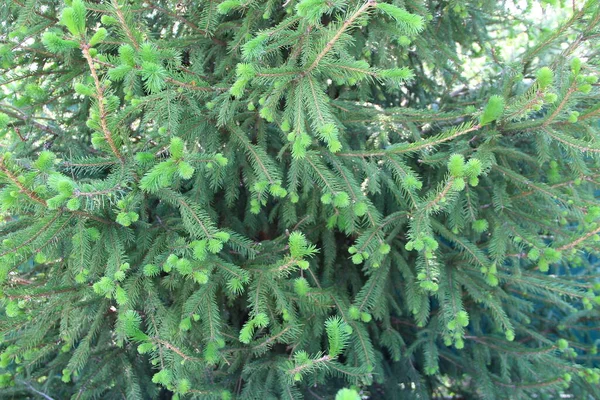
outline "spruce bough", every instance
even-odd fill
[[[598,253],[600,205],[594,195],[600,181],[600,160],[597,50],[600,9],[596,2],[527,2],[524,20],[532,8],[542,7],[559,21],[554,30],[525,23],[494,2],[300,0],[284,2],[117,0],[99,2],[10,0],[1,7],[0,179],[1,397],[176,399],[422,398],[461,395],[467,398],[600,397],[596,326],[599,322],[600,284],[590,254]],[[515,34],[526,28],[527,44],[519,44]],[[474,59],[486,61],[482,71],[474,71]],[[516,48],[512,55],[501,52],[510,41]]]

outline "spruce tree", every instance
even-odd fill
[[[483,399],[600,398],[599,325],[600,283],[593,257],[599,251],[600,204],[594,194],[600,182],[599,64],[600,8],[597,0],[500,2],[475,0],[288,0],[284,2],[248,0],[5,0],[0,7],[0,239],[0,394],[1,398],[101,399],[427,399],[453,395]],[[541,20],[531,17],[540,8],[548,16]]]

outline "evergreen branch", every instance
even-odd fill
[[[369,235],[364,241],[362,245],[357,249],[357,253],[361,253],[365,251],[370,244],[371,240],[381,231],[388,225],[393,222],[395,222],[399,219],[407,217],[408,213],[406,212],[397,212],[387,216],[382,223],[376,226],[373,226]],[[356,242],[363,240],[359,238]]]
[[[429,147],[434,147],[441,144],[482,128],[480,125],[472,125],[472,123],[468,123],[458,129],[451,130],[448,134],[442,134],[432,138],[408,144],[396,145],[380,151],[355,151],[344,153],[338,153],[337,156],[344,157],[376,157],[385,156],[389,154],[401,154],[410,153],[425,149]]]
[[[563,200],[561,197],[547,189],[545,184],[541,183],[535,184],[531,181],[517,173],[495,164],[491,167],[497,170],[510,177],[518,181],[527,186],[534,188],[537,192],[542,193],[551,198],[556,198],[565,204],[567,200]]]
[[[89,51],[90,47],[89,45],[82,43],[80,47],[87,62],[95,84],[96,92],[96,96],[99,112],[100,123],[105,139],[109,145],[113,153],[123,165],[125,161],[123,156],[117,148],[107,123],[107,113],[104,104],[104,90],[101,83],[94,65],[94,61]]]
[[[36,128],[55,137],[59,135],[59,133],[49,126],[40,123],[35,119],[44,119],[41,117],[31,116],[16,108],[8,106],[4,104],[0,104],[1,111],[5,114],[18,119],[22,121],[22,123],[13,123],[12,126],[21,125],[25,125],[30,124]],[[10,107],[12,110],[8,110],[4,107]]]
[[[338,173],[343,179],[350,194],[351,194],[353,202],[355,203],[359,201],[359,195],[361,194],[360,191],[358,196],[355,192],[355,184],[350,182],[351,179],[349,174],[344,172],[344,168],[341,164],[336,157],[329,157],[329,161],[334,165]],[[378,215],[377,219],[374,217],[372,211],[367,207],[366,214],[371,225],[372,226],[376,226],[380,218]]]
[[[545,127],[544,132],[554,139],[565,145],[576,149],[582,152],[596,153],[600,153],[600,147],[593,147],[578,139],[565,135],[560,134],[556,132],[554,132]]]
[[[573,79],[569,88],[559,104],[554,110],[548,118],[542,123],[541,127],[544,128],[551,124],[558,115],[566,105],[572,94],[576,92],[577,88],[576,86],[577,80]]]
[[[392,165],[395,169],[403,174],[403,177],[414,176],[414,174],[410,173],[411,171],[406,168],[402,165],[393,157],[389,155],[386,155],[386,161]],[[418,207],[418,200],[416,196],[412,190],[406,190],[403,192],[407,193],[410,198],[413,207]]]
[[[525,63],[529,60],[532,60],[536,54],[545,49],[554,41],[561,37],[563,35],[580,19],[584,12],[583,9],[578,12],[572,14],[574,15],[566,22],[557,29],[552,30],[552,33],[548,35],[549,36],[539,43],[532,49],[527,52],[523,57],[523,63]]]
[[[371,362],[371,357],[367,348],[366,342],[360,329],[361,327],[354,322],[349,322],[352,326],[354,331],[354,335],[359,339],[359,342],[363,350],[363,353],[367,362],[367,365],[373,365]],[[342,317],[346,321],[352,321],[346,314],[346,307],[342,307],[337,299],[334,294],[330,294],[330,297],[333,301],[338,311]],[[308,270],[315,283],[320,290],[322,287],[319,282],[319,281],[309,266]]]
[[[524,95],[531,98],[526,97],[527,101],[523,103],[519,100],[508,108],[507,111],[514,108],[515,111],[512,112],[507,115],[502,116],[502,121],[510,121],[518,116],[520,120],[527,117],[528,113],[532,112],[538,105],[543,104],[543,99],[546,93],[535,84],[530,90],[534,92],[532,96],[529,92]]]
[[[507,11],[503,2],[449,1],[301,0],[281,6],[270,0],[261,5],[252,0],[207,0],[139,2],[72,0],[61,6],[55,1],[11,0],[5,10],[11,16],[0,29],[0,70],[5,74],[0,103],[0,190],[0,312],[0,366],[9,366],[0,377],[0,398],[15,395],[61,398],[241,397],[333,398],[342,386],[354,385],[336,397],[347,397],[376,386],[378,397],[430,397],[445,393],[484,398],[541,397],[564,393],[600,399],[600,370],[594,367],[596,273],[586,255],[597,250],[598,189],[598,67],[594,62],[600,40],[600,11],[593,0],[577,7],[554,30],[527,18],[528,8]],[[477,44],[485,63],[503,64],[494,51],[524,25],[533,33],[514,59],[479,85],[468,67],[473,54],[456,50]],[[547,15],[561,18],[568,9],[549,7]],[[574,39],[564,49],[552,50],[565,36]],[[549,68],[530,69],[539,55]],[[581,262],[581,268],[568,272],[564,264]],[[35,12],[60,19],[58,26]]]
[[[102,363],[95,363],[95,369],[93,373],[88,377],[87,376],[85,381],[79,381],[80,386],[77,392],[77,396],[73,400],[78,400],[87,393],[86,390],[88,386],[92,381],[102,370],[112,359],[117,357],[121,353],[117,350],[113,350],[113,351],[103,358]]]
[[[455,113],[436,112],[425,110],[399,109],[401,110],[376,108],[373,110],[365,106],[366,111],[373,111],[376,113],[372,117],[369,113],[369,118],[348,119],[344,121],[349,124],[360,123],[380,123],[384,122],[391,123],[426,123],[437,122],[460,121],[472,115],[472,113],[457,112]]]
[[[562,251],[571,249],[576,247],[581,243],[591,237],[599,233],[600,233],[600,227],[599,227],[594,230],[569,243],[564,245],[557,248],[558,251]]]
[[[335,44],[346,30],[350,28],[355,21],[364,13],[376,5],[376,0],[369,0],[361,6],[356,12],[343,22],[342,26],[338,30],[330,41],[328,41],[326,45],[320,53],[316,57],[312,64],[303,72],[302,71],[301,77],[311,73],[319,64],[322,59],[329,53]]]
[[[560,183],[549,186],[549,188],[553,189],[571,185],[575,183],[575,178],[574,180],[570,180],[565,182]],[[528,191],[520,193],[511,197],[511,199],[515,199],[529,196],[537,192],[533,190]],[[600,177],[600,174],[595,174],[584,178],[591,179],[593,179],[599,177]],[[482,209],[489,207],[492,204],[486,204],[479,207]]]
[[[41,235],[46,232],[46,231],[61,215],[60,211],[54,215],[52,219],[43,226],[29,238],[25,241],[16,247],[10,250],[0,253],[0,257],[4,256],[8,254],[13,253],[26,246],[30,243],[34,241]]]
[[[392,148],[383,154],[391,153],[392,154],[399,154],[418,151],[424,149],[428,147],[434,147],[440,144],[454,139],[464,135],[471,132],[475,131],[481,128],[480,124],[468,126],[472,124],[468,123],[458,129],[451,131],[449,135],[440,135],[436,137],[429,140],[425,140],[417,143],[412,143],[405,146],[405,148],[397,148],[399,149]]]
[[[352,324],[354,330],[353,337],[359,338],[360,345],[363,351],[363,355],[365,360],[366,367],[371,367],[374,365],[372,361],[373,357],[369,348],[370,346],[372,349],[371,342],[368,338],[366,339],[362,336],[365,332],[363,326],[358,325],[358,323],[354,322]]]
[[[90,162],[89,163],[81,162],[70,162],[64,161],[60,164],[67,167],[98,167],[111,166],[115,164],[115,162],[113,161]]]
[[[355,66],[338,63],[322,63],[323,68],[331,69],[334,71],[337,69],[345,71],[348,71],[352,73],[356,73],[357,76],[365,76],[375,78],[379,77],[378,73],[368,68],[362,68]],[[344,111],[349,111],[348,109]],[[344,74],[339,74],[342,75]]]
[[[259,344],[252,347],[252,350],[256,352],[257,351],[262,348],[266,348],[271,344],[275,342],[280,338],[290,331],[292,330],[292,326],[288,325],[278,333],[267,338],[263,341],[259,343]]]
[[[245,148],[247,153],[251,155],[253,160],[262,172],[270,184],[275,184],[279,177],[274,177],[269,171],[266,166],[265,161],[263,161],[263,158],[267,159],[269,157],[264,153],[261,158],[258,153],[259,151],[248,139],[237,127],[231,127],[230,132],[233,133],[238,140]]]
[[[544,382],[529,383],[507,384],[498,380],[494,380],[494,383],[501,386],[510,388],[515,389],[519,388],[520,389],[526,389],[543,388],[561,383],[566,380],[562,377],[558,377]]]
[[[419,211],[425,214],[428,214],[432,208],[433,208],[445,198],[452,188],[455,179],[454,177],[450,177],[447,182],[442,189],[436,196],[426,203],[418,207]]]
[[[310,87],[310,91],[312,103],[314,105],[314,109],[317,111],[317,115],[319,122],[319,124],[323,125],[327,124],[327,122],[324,115],[324,111],[320,109],[323,103],[322,99],[320,99],[316,92],[313,80],[309,77],[307,81]]]
[[[544,279],[539,276],[536,276],[524,274],[519,277],[513,275],[502,273],[498,275],[503,277],[508,281],[512,283],[519,283],[523,285],[522,287],[527,287],[532,291],[551,292],[555,292],[563,296],[573,298],[583,298],[589,295],[581,290],[573,289],[555,282],[551,279]]]
[[[443,226],[438,220],[432,219],[431,221],[433,228],[439,232],[443,236],[460,246],[462,250],[470,255],[470,259],[474,260],[478,264],[482,267],[488,267],[491,263],[485,254],[471,242],[466,239],[454,234]]]
[[[77,210],[73,211],[69,210],[64,210],[64,211],[87,218],[91,219],[95,221],[100,222],[106,225],[116,225],[118,224],[114,221],[102,218],[92,214],[82,211]]]
[[[179,197],[178,196],[177,201],[181,207],[187,211],[192,217],[194,221],[198,223],[198,224],[202,229],[206,238],[208,238],[212,237],[204,223],[194,210],[183,198]]]
[[[219,268],[220,268],[226,271],[231,275],[236,277],[238,279],[242,280],[245,276],[242,274],[226,266],[226,263],[222,263],[216,262],[214,264]]]
[[[305,159],[310,165],[315,173],[321,178],[321,182],[328,188],[331,193],[335,195],[338,191],[333,188],[330,183],[328,179],[326,179],[322,172],[314,163],[312,159],[312,156],[310,154],[305,157]]]
[[[27,387],[27,389],[36,394],[40,396],[46,400],[55,400],[47,394],[38,390],[32,386],[29,382],[23,380],[19,380],[18,383],[20,383]]]
[[[183,82],[170,77],[165,77],[165,81],[190,90],[205,92],[213,92],[218,91],[225,92],[229,90],[228,88],[216,88],[205,86],[199,86],[195,84]]]
[[[380,296],[382,291],[384,288],[385,284],[384,280],[388,278],[388,273],[389,269],[386,265],[386,267],[380,267],[377,271],[372,274],[356,297],[361,300],[357,307],[360,312],[363,312],[365,308],[372,308],[376,301],[372,297],[373,292],[380,292],[376,294]]]
[[[315,365],[317,365],[321,363],[325,363],[331,360],[331,358],[329,355],[325,355],[321,357],[316,359],[310,360],[310,362],[305,364],[300,365],[290,370],[288,370],[288,373],[293,376],[298,373],[300,373],[305,370],[315,368]]]
[[[10,294],[10,292],[6,292],[6,296],[10,299],[21,299],[30,300],[36,298],[41,298],[50,297],[56,294],[71,292],[77,291],[83,287],[81,286],[77,286],[73,287],[59,288],[54,289],[50,288],[43,288],[43,291],[17,294]]]
[[[163,346],[179,355],[182,358],[186,361],[196,362],[200,362],[202,360],[201,359],[194,357],[186,355],[182,350],[168,342],[164,340],[160,339],[156,337],[151,337],[150,340]]]
[[[260,77],[271,78],[285,77],[288,76],[295,75],[299,72],[296,70],[289,70],[291,71],[277,72],[258,72],[257,71],[256,76]]]
[[[125,34],[129,40],[133,45],[135,49],[139,51],[139,45],[137,41],[131,31],[130,26],[126,20],[121,9],[119,4],[118,4],[117,0],[112,0],[113,8],[118,20],[121,27],[125,33]]]
[[[0,169],[10,180],[14,184],[19,188],[21,192],[25,194],[29,199],[42,205],[46,208],[47,204],[46,201],[38,196],[35,192],[25,187],[23,183],[21,183],[17,176],[16,176],[9,170],[4,161],[4,157],[0,155]]]
[[[220,46],[227,46],[227,43],[210,35],[208,30],[203,29],[198,26],[193,22],[186,18],[176,13],[170,11],[158,5],[153,1],[146,1],[150,8],[161,12],[183,23],[188,26],[193,30],[204,36],[209,37],[216,44]],[[210,17],[206,19],[209,21]]]
[[[600,106],[597,106],[596,108],[583,114],[578,117],[578,120],[581,121],[597,116],[599,113],[600,115]]]
[[[49,16],[38,11],[34,11],[35,14],[54,23],[57,23],[58,21],[56,18]],[[20,0],[12,0],[13,2],[23,8],[27,7],[25,6],[27,5],[23,4]]]
[[[44,76],[56,74],[59,75],[71,73],[71,71],[61,70],[54,70],[56,71],[48,70],[42,70],[44,71],[39,71],[17,75],[13,77],[5,76],[0,79],[0,85],[7,85],[10,83],[17,82],[17,81],[33,77],[39,78]],[[24,48],[22,49],[28,52],[32,52],[36,49],[28,48]],[[43,53],[48,56],[53,56],[53,54],[44,52]]]
[[[547,354],[555,351],[556,347],[554,346],[549,346],[542,348],[536,348],[532,349],[523,347],[514,348],[513,346],[507,346],[506,342],[500,340],[494,337],[465,335],[464,338],[470,340],[474,341],[478,343],[483,344],[500,352],[513,352],[518,354],[523,357],[528,356],[534,355]],[[497,342],[499,344],[494,346],[493,342]]]

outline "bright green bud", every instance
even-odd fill
[[[326,193],[321,196],[321,202],[324,204],[330,204],[332,201],[332,195],[330,193]]]
[[[453,183],[452,188],[457,191],[461,191],[465,188],[466,184],[464,179],[462,178],[455,178],[454,182]]]
[[[546,67],[542,67],[544,68],[539,69],[536,74],[537,82],[540,88],[544,89],[549,86],[553,83],[554,76],[553,72],[550,68]]]
[[[122,212],[117,215],[117,217],[116,222],[126,227],[130,226],[132,222],[130,217],[129,217],[128,213]]]
[[[94,89],[88,86],[81,83],[75,83],[74,86],[75,93],[86,96],[90,96],[90,97],[95,95],[95,93]]]
[[[371,321],[372,319],[372,318],[371,314],[364,312],[363,312],[360,314],[360,318],[362,322],[367,323]]]
[[[571,62],[571,69],[574,75],[575,73],[575,75],[579,74],[581,67],[581,60],[578,58],[573,58],[573,60]]]
[[[310,290],[310,286],[308,282],[305,278],[301,277],[294,280],[294,289],[296,293],[300,296],[305,296],[308,292]]]
[[[184,143],[182,139],[177,137],[173,137],[171,140],[170,145],[171,158],[176,159],[183,157]]]
[[[106,29],[101,27],[96,32],[92,37],[89,42],[90,46],[94,46],[99,43],[103,41],[106,37],[108,33]]]
[[[503,97],[498,95],[493,95],[489,100],[483,111],[483,112],[480,118],[480,125],[486,125],[498,119],[502,114],[504,110],[505,102]]]
[[[356,254],[351,257],[353,263],[356,264],[361,264],[363,262],[363,258],[361,254]]]
[[[253,199],[250,202],[250,212],[254,214],[258,214],[260,211],[260,205],[258,201],[259,200]]]
[[[114,275],[114,279],[118,281],[123,281],[125,279],[126,275],[124,271],[119,271],[121,270],[117,271],[116,271]]]
[[[144,354],[149,352],[153,350],[154,348],[154,344],[152,343],[143,343],[139,345],[137,349],[139,354]]]
[[[218,233],[214,234],[214,237],[218,239],[222,242],[224,243],[228,242],[230,238],[230,234],[226,232],[222,231],[220,232],[216,232]]]
[[[349,308],[348,313],[351,319],[356,320],[357,320],[360,318],[361,314],[360,310],[357,307],[353,306]]]
[[[479,176],[482,172],[482,165],[480,160],[475,158],[471,158],[466,164],[465,169],[465,174],[469,177],[473,178]]]
[[[366,203],[364,202],[359,202],[354,205],[354,214],[358,217],[365,215],[368,210],[368,207]]]
[[[67,209],[72,210],[70,211],[75,211],[79,209],[81,205],[81,202],[79,198],[75,197],[76,198],[71,198],[67,203],[66,205]]]
[[[194,258],[199,261],[204,261],[206,258],[207,254],[206,245],[209,243],[205,240],[197,240],[190,243],[190,248],[191,246],[194,251]]]
[[[558,98],[557,94],[553,93],[547,93],[544,97],[544,101],[547,103],[551,104],[555,102]]]
[[[418,239],[414,241],[413,244],[415,250],[420,251],[424,249],[425,245],[425,244],[422,239]]]
[[[384,254],[389,254],[390,250],[391,250],[391,246],[387,243],[382,243],[379,249],[379,251],[380,253],[386,255]]]
[[[568,341],[562,338],[558,340],[557,340],[556,344],[559,349],[559,350],[564,351],[569,347],[569,345]]]
[[[111,16],[104,14],[101,18],[101,23],[105,25],[113,25],[118,23],[118,20],[115,18]]]
[[[450,173],[453,177],[462,177],[465,172],[465,161],[464,157],[460,154],[453,154],[450,158],[448,164],[448,169]]]
[[[334,206],[340,208],[344,208],[350,205],[350,199],[348,194],[344,192],[339,192],[334,196],[333,203]]]
[[[43,264],[48,260],[43,252],[39,252],[35,254],[34,261],[39,264]]]
[[[589,94],[593,88],[591,84],[585,83],[587,84],[580,85],[578,88],[578,90],[584,94]]]
[[[193,175],[195,170],[188,162],[183,161],[178,164],[178,173],[181,178],[186,179],[190,179]]]
[[[494,287],[498,286],[499,282],[499,281],[496,275],[492,274],[488,274],[486,278],[487,283],[491,286]]]
[[[568,118],[568,122],[572,123],[576,123],[578,121],[579,113],[576,111],[572,111],[569,116]]]
[[[411,39],[407,36],[403,35],[398,38],[398,44],[403,47],[406,47],[410,45],[411,43]]]
[[[207,283],[209,278],[206,272],[202,271],[194,271],[192,274],[192,276],[195,282],[201,285],[203,285]]]
[[[478,233],[482,233],[486,231],[488,228],[488,221],[484,219],[481,219],[474,221],[472,225],[473,230]]]
[[[530,260],[535,261],[539,259],[540,255],[540,251],[536,248],[532,248],[527,255]]]
[[[186,317],[180,321],[179,327],[181,331],[187,331],[191,329],[191,319],[190,317]]]
[[[214,160],[222,167],[226,166],[228,163],[228,159],[221,154],[219,153],[218,153],[214,156]]]

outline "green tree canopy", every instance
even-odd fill
[[[600,284],[589,254],[599,253],[600,203],[594,194],[600,183],[599,67],[600,9],[598,1],[364,0],[223,0],[5,0],[0,6],[0,329],[1,398],[92,399],[322,399],[343,398],[424,399],[455,395],[482,399],[559,398],[600,398],[600,364],[597,356]]]

